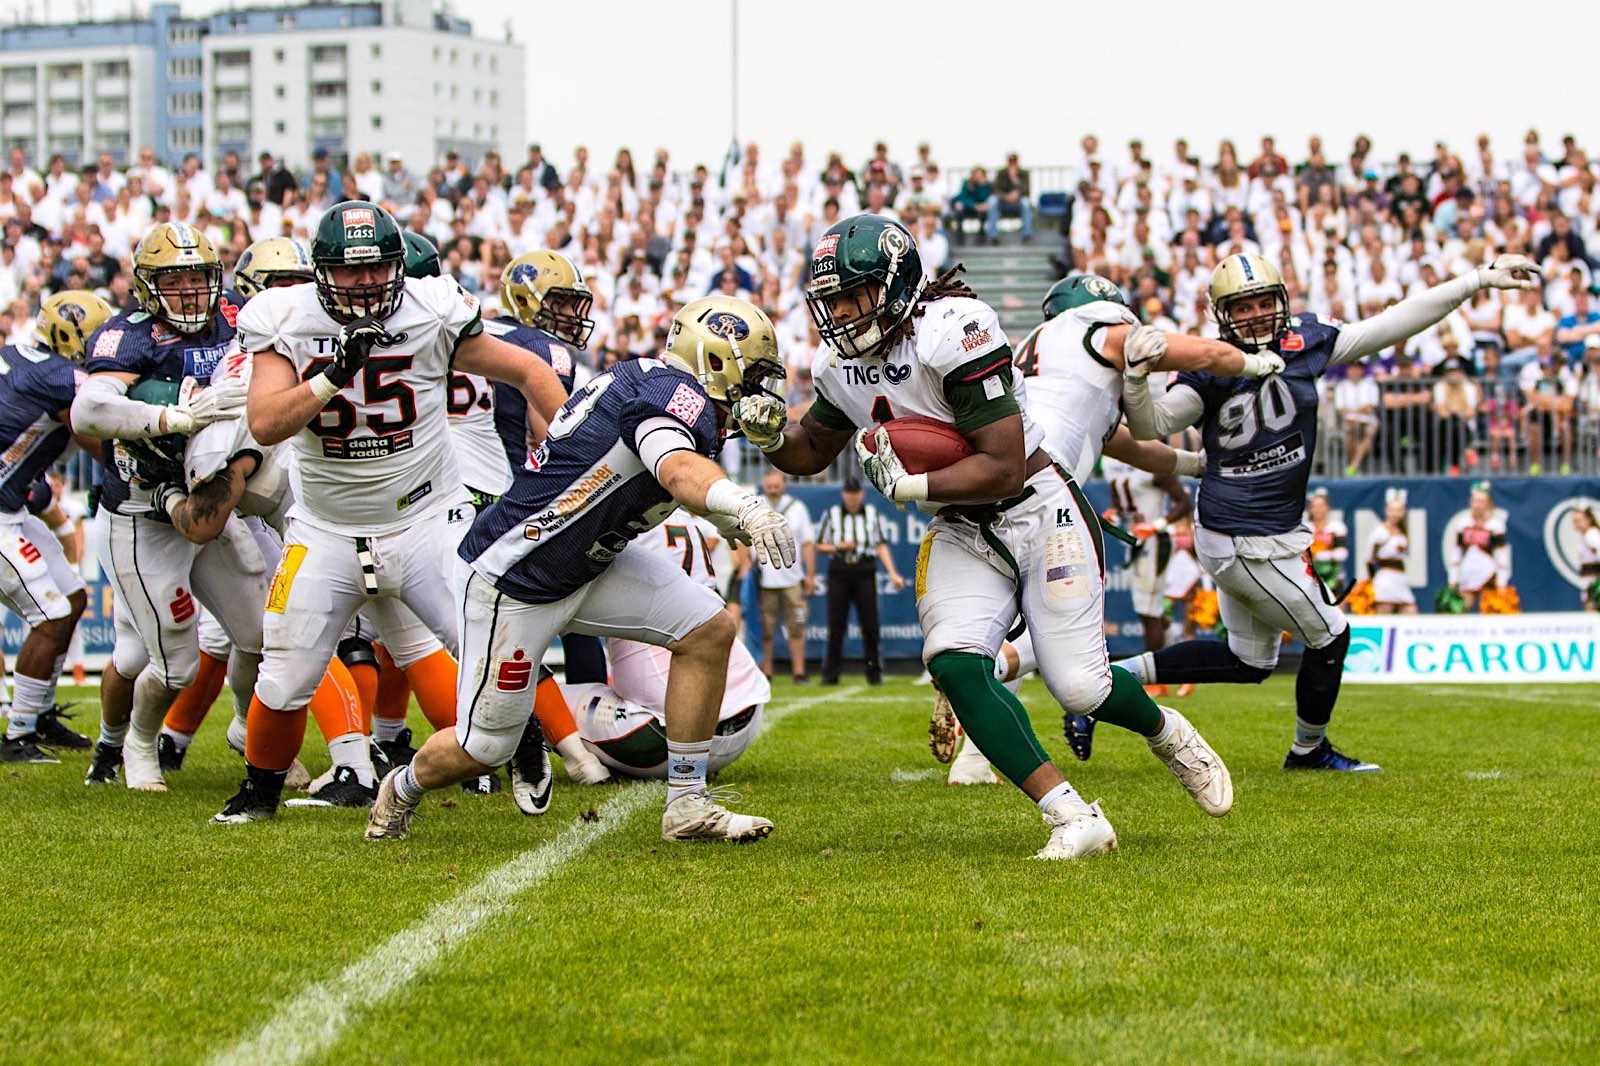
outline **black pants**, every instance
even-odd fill
[[[853,604],[862,631],[867,679],[875,681],[881,678],[880,629],[876,578],[877,568],[875,559],[855,563],[832,563],[828,569],[827,584],[828,639],[823,666],[823,681],[828,682],[838,681],[841,670],[842,649],[848,626],[850,611]]]

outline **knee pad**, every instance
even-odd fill
[[[347,668],[364,665],[369,666],[375,670],[380,667],[371,641],[358,636],[350,636],[341,640],[337,646],[336,656]]]
[[[510,762],[521,742],[523,730],[507,731],[490,731],[480,727],[473,728],[465,741],[461,741],[461,730],[457,730],[457,739],[465,753],[480,763],[497,768],[504,766]]]
[[[1108,674],[1086,675],[1079,674],[1064,681],[1047,677],[1046,681],[1052,695],[1063,709],[1074,714],[1091,715],[1110,698],[1113,688],[1113,678]]]

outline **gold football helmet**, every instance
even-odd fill
[[[596,323],[587,317],[594,299],[578,267],[566,255],[548,250],[536,250],[516,257],[504,269],[501,281],[501,295],[504,306],[522,323],[531,327],[543,329],[580,348],[585,347]]]
[[[1289,306],[1287,290],[1278,268],[1262,256],[1249,253],[1228,255],[1213,271],[1209,288],[1211,306],[1223,339],[1247,351],[1255,352],[1269,345],[1288,326]],[[1259,311],[1243,318],[1236,318],[1231,306],[1239,299],[1270,294],[1274,299],[1273,310]]]
[[[80,364],[84,361],[89,337],[116,313],[110,304],[94,293],[86,290],[64,290],[49,297],[43,302],[36,320],[35,342],[40,346]]]
[[[234,271],[234,289],[247,299],[268,288],[314,282],[315,278],[313,265],[308,251],[302,243],[292,238],[281,236],[271,236],[252,243],[239,258]]]
[[[210,241],[200,230],[182,222],[166,222],[155,226],[139,243],[133,255],[133,290],[143,309],[181,333],[198,333],[209,326],[221,300],[223,272],[220,260]]]
[[[783,379],[786,375],[772,322],[761,309],[746,301],[723,295],[713,295],[688,304],[674,316],[662,360],[695,376],[713,400],[726,405],[763,391],[763,383],[767,378]]]

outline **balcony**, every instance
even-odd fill
[[[94,127],[97,133],[105,134],[126,133],[130,132],[130,117],[127,111],[100,111],[95,114],[94,121]]]
[[[83,81],[78,78],[53,79],[48,83],[47,98],[51,101],[81,101],[83,96]]]
[[[0,101],[7,103],[17,103],[33,101],[38,98],[38,85],[35,80],[27,79],[7,79],[0,87]]]
[[[37,132],[37,122],[33,113],[19,115],[9,116],[0,121],[0,134],[7,138],[18,137],[32,138]]]
[[[310,109],[312,119],[335,118],[342,118],[346,116],[348,108],[347,103],[347,97],[343,95],[335,96],[317,96],[312,99]]]
[[[344,82],[347,78],[347,64],[344,58],[313,61],[310,65],[309,79],[312,83],[331,82]]]
[[[94,95],[100,98],[125,98],[129,96],[131,91],[129,78],[125,76],[109,76],[96,78],[93,84]]]
[[[244,88],[250,86],[251,76],[251,67],[247,64],[217,64],[213,66],[212,85],[217,89]]]
[[[47,129],[51,136],[64,136],[81,135],[84,129],[82,115],[78,113],[69,113],[65,114],[51,114],[47,121]]]

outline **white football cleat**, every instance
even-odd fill
[[[365,832],[365,838],[369,840],[392,839],[403,839],[407,835],[411,821],[416,812],[416,807],[402,804],[396,794],[394,782],[396,776],[404,767],[390,771],[379,785]]]
[[[1117,845],[1116,835],[1098,802],[1087,806],[1077,799],[1062,799],[1042,815],[1045,824],[1051,827],[1051,835],[1046,845],[1033,857],[1042,860],[1060,860],[1092,857],[1115,849]]]
[[[608,767],[585,746],[578,734],[571,734],[556,745],[557,754],[562,758],[563,768],[569,780],[580,785],[610,784],[614,779]]]
[[[937,762],[948,765],[956,758],[963,733],[952,707],[942,691],[938,691],[929,726],[930,750]]]
[[[130,731],[124,742],[124,778],[127,787],[132,790],[159,792],[168,791],[160,768],[158,750],[155,742],[145,743]]]
[[[721,802],[736,802],[739,798],[738,793],[722,788],[683,795],[667,804],[662,817],[662,839],[671,841],[692,840],[726,840],[736,842],[747,842],[763,839],[771,834],[774,828],[769,819],[734,813],[721,806]]]
[[[1190,794],[1195,803],[1208,815],[1221,818],[1230,811],[1233,804],[1233,789],[1230,774],[1222,760],[1188,720],[1171,708],[1161,707],[1171,727],[1168,739],[1160,745],[1147,741],[1152,752],[1164,763]]]
[[[990,763],[968,736],[964,736],[961,751],[952,764],[947,779],[948,785],[986,785],[999,783],[1000,779],[993,769]]]

